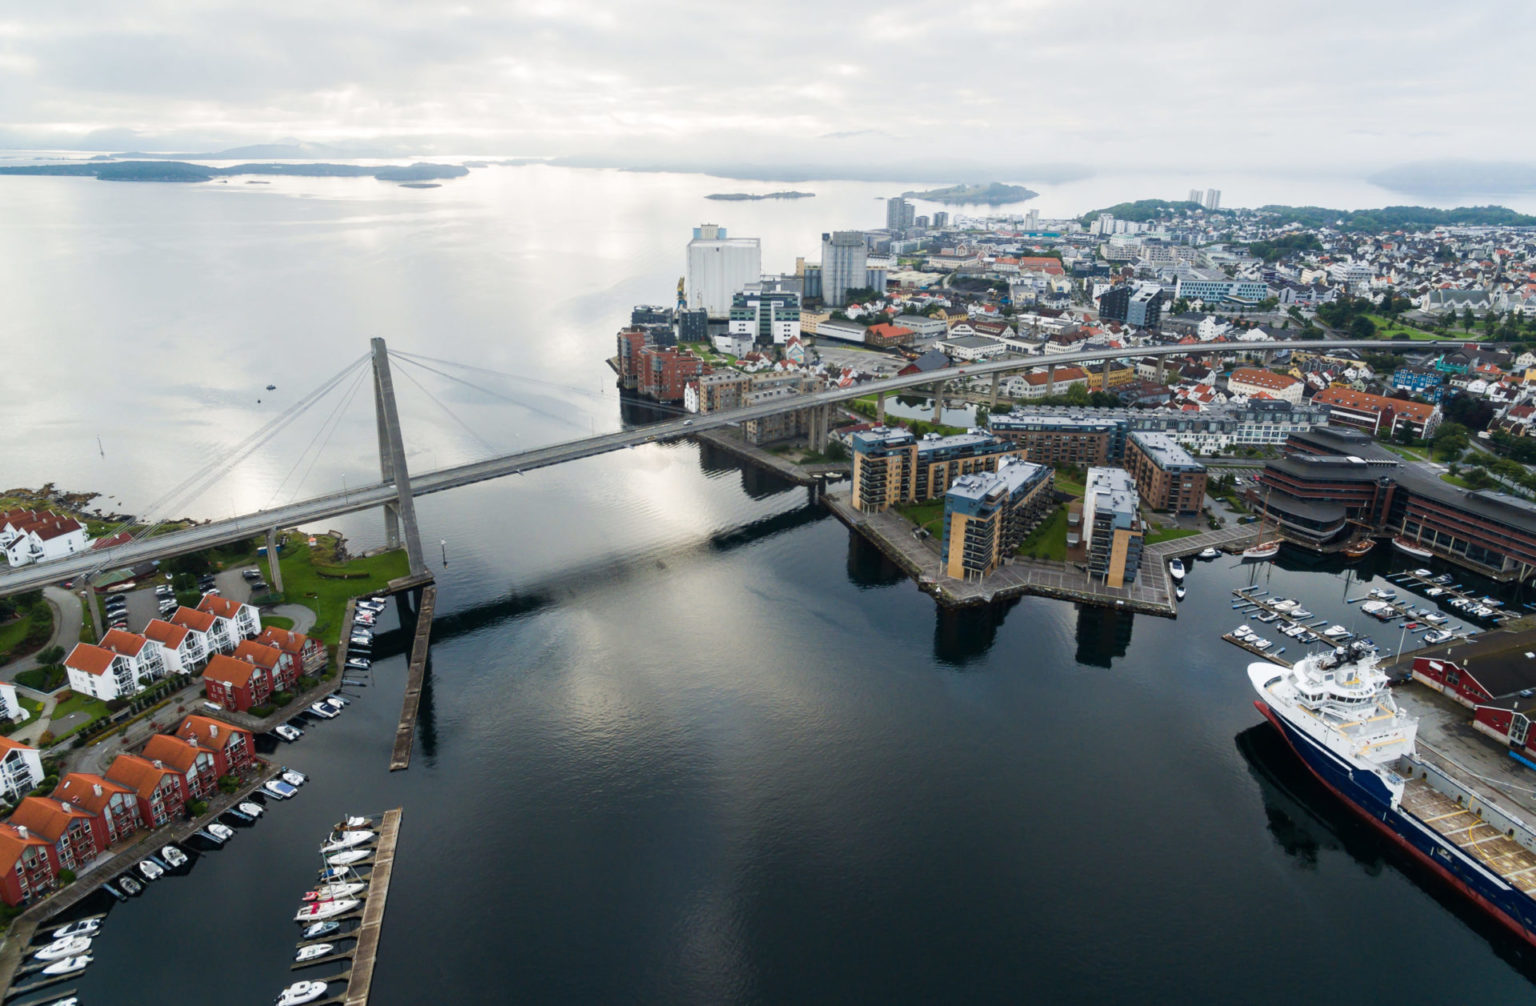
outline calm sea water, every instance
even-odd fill
[[[428,1002],[1290,1002],[1319,995],[1432,1002],[1465,998],[1468,974],[1493,1002],[1530,996],[1530,956],[1392,853],[1307,781],[1261,729],[1243,670],[1248,656],[1216,638],[1233,623],[1228,591],[1258,575],[1320,614],[1355,622],[1357,588],[1332,571],[1198,563],[1177,622],[1036,600],[944,613],[800,490],[694,444],[657,445],[423,499],[419,515],[441,586],[432,668],[411,770],[386,772],[404,665],[388,658],[348,711],[277,754],[313,778],[296,799],[111,915],[79,987],[86,1006],[187,1001],[268,1002],[290,977],[294,909],[316,866],[315,843],[341,814],[403,806],[406,812],[372,1001],[387,1006]],[[765,265],[786,268],[828,228],[879,224],[881,187],[840,182],[801,204],[709,204],[702,193],[746,187],[701,178],[538,169],[481,173],[437,191],[305,178],[249,187],[116,186],[72,179],[4,179],[0,258],[11,318],[12,376],[0,415],[14,436],[1,465],[5,483],[101,488],[138,507],[362,352],[368,335],[425,356],[477,363],[476,391],[418,371],[422,389],[398,378],[413,464],[432,464],[617,426],[621,409],[600,365],[631,302],[667,300],[689,226],[708,219],[764,238]],[[270,446],[186,508],[199,516],[266,504],[311,438],[325,449],[277,497],[371,477],[371,421],[359,398],[327,437],[310,425]],[[361,545],[378,539],[375,517],[344,522]]]

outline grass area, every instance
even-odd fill
[[[1410,460],[1421,461],[1429,460],[1423,452],[1417,449],[1404,446],[1383,441],[1381,445],[1390,451]]]
[[[1016,554],[1043,560],[1064,561],[1066,556],[1067,504],[1062,504],[1017,547]]]
[[[110,715],[108,708],[104,702],[82,693],[73,693],[71,697],[58,704],[51,715],[51,721],[57,721],[77,711],[83,711],[88,714],[88,718],[62,734],[55,734],[54,742],[61,740]]]
[[[0,626],[0,653],[7,653],[21,643],[26,636],[31,618],[27,615],[22,615]]]
[[[935,540],[942,538],[944,506],[943,499],[926,503],[901,505],[894,508],[910,521],[919,527],[925,528]]]
[[[293,619],[281,616],[272,615],[268,616],[263,616],[261,620],[263,627],[270,626],[286,630],[291,630],[294,624]]]
[[[1445,337],[1404,323],[1400,321],[1393,321],[1380,314],[1371,314],[1366,316],[1376,325],[1378,338],[1391,339],[1400,334],[1406,334],[1411,341],[1420,341],[1439,339]],[[1460,336],[1450,336],[1455,339]]]
[[[1178,539],[1202,533],[1198,530],[1174,527],[1162,529],[1144,536],[1143,545],[1152,545],[1160,542]]]
[[[337,542],[328,535],[316,536],[316,546],[308,546],[304,535],[290,533],[280,560],[286,599],[315,610],[317,619],[309,634],[329,644],[337,643],[347,600],[355,596],[384,588],[390,580],[409,574],[408,559],[403,549],[337,564],[332,561]]]
[[[1053,483],[1055,488],[1079,498],[1083,497],[1086,491],[1084,483],[1065,477],[1058,471],[1055,476]]]

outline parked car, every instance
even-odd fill
[[[262,575],[257,569],[246,569],[241,572],[242,577],[248,581],[254,581],[260,579]]]

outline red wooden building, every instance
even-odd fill
[[[141,753],[142,757],[174,769],[181,774],[189,799],[203,799],[215,792],[220,774],[217,765],[218,757],[213,751],[202,747],[195,742],[166,734],[155,734],[146,744]]]
[[[270,672],[254,663],[217,653],[210,660],[203,673],[205,694],[208,699],[229,709],[242,712],[268,701],[273,691],[273,681]]]
[[[52,843],[60,868],[80,871],[107,848],[108,842],[105,825],[86,809],[53,798],[27,797],[20,802],[8,819],[10,824],[24,826],[32,833]]]
[[[0,899],[12,907],[25,904],[49,892],[56,886],[59,866],[52,844],[32,833],[26,827],[5,823],[0,825]]]
[[[132,754],[121,754],[116,757],[107,772],[107,778],[131,789],[138,801],[140,818],[149,828],[159,827],[182,815],[188,798],[185,779],[175,769]]]
[[[189,714],[182,722],[175,733],[177,737],[197,743],[215,754],[220,775],[236,773],[255,764],[256,754],[253,735],[251,731],[213,718]]]
[[[144,826],[133,789],[94,774],[82,773],[71,773],[64,776],[52,794],[54,798],[89,811],[97,818],[105,832],[109,844],[125,839]]]

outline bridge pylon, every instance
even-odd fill
[[[403,543],[407,552],[411,574],[415,576],[426,572],[393,387],[386,344],[383,338],[373,338],[371,342],[375,408],[382,482],[393,484],[396,488],[396,499],[384,504],[386,543],[391,548],[399,547]]]

